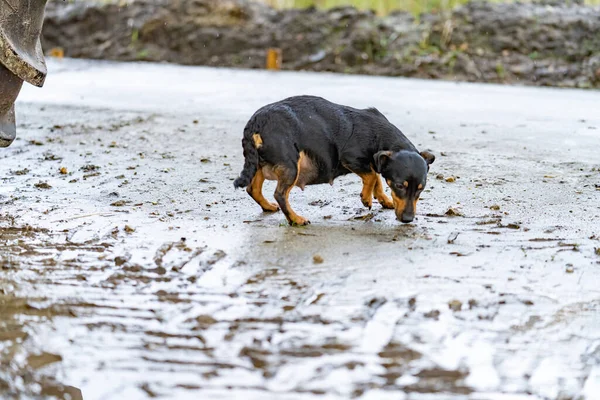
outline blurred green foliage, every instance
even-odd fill
[[[304,8],[314,6],[321,8],[328,8],[351,5],[361,9],[369,9],[373,10],[380,15],[384,15],[396,10],[408,11],[415,15],[418,15],[424,12],[434,12],[447,11],[468,2],[468,0],[258,0],[277,8]],[[600,0],[585,0],[585,4],[600,4]],[[491,0],[499,2],[508,2],[503,0]],[[569,3],[569,0],[565,0],[565,3]]]

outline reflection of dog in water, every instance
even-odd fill
[[[305,225],[311,223],[293,211],[289,203],[289,194],[294,185],[303,189],[306,185],[332,183],[336,177],[353,172],[362,177],[363,185],[361,200],[366,207],[371,208],[373,197],[385,208],[394,208],[397,218],[404,223],[412,222],[415,214],[418,198],[425,187],[429,166],[436,158],[429,152],[419,152],[400,130],[390,123],[384,115],[374,108],[361,110],[333,103],[319,97],[309,96],[297,96],[264,106],[253,115],[245,127],[242,143],[245,160],[243,170],[234,183],[234,188],[247,187],[247,192],[265,211],[273,212],[281,208],[290,224]],[[278,181],[274,196],[277,204],[267,201],[262,193],[262,186],[265,179]],[[383,176],[391,189],[392,199],[387,197],[379,175]]]

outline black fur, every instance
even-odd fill
[[[433,161],[434,157],[428,153],[423,153],[432,157],[426,160],[420,155],[415,147],[398,128],[391,124],[383,114],[374,108],[358,109],[333,103],[322,98],[313,96],[295,96],[263,107],[254,114],[246,125],[242,142],[245,160],[243,171],[233,184],[237,188],[249,185],[258,167],[264,165],[281,166],[296,171],[300,152],[304,152],[316,167],[318,172],[307,184],[331,183],[336,177],[350,173],[365,174],[374,171],[380,172],[388,182],[400,179],[401,184],[409,174],[415,175],[419,184],[425,184],[428,167]],[[386,150],[391,155],[400,154],[397,158],[410,154],[421,160],[423,168],[416,168],[417,163],[401,163],[402,171],[396,171],[392,174],[374,155]],[[254,145],[252,137],[254,133],[259,133],[263,143],[257,150]]]
[[[259,155],[257,149],[255,148],[251,138],[253,132],[258,132],[260,128],[258,125],[251,120],[246,126],[244,132],[244,136],[242,140],[243,153],[245,160],[243,169],[238,178],[234,182],[234,188],[239,188],[248,186],[256,172],[259,164]]]

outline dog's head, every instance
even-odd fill
[[[382,175],[391,189],[394,206],[397,219],[404,223],[412,222],[416,212],[416,204],[423,189],[425,188],[430,164],[434,162],[435,156],[428,152],[424,151],[420,153],[403,150],[398,152],[384,151],[380,151],[374,155],[374,164],[377,172]]]

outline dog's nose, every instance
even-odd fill
[[[402,215],[401,218],[399,218],[402,223],[409,223],[413,221],[414,217],[415,216],[409,215]]]

